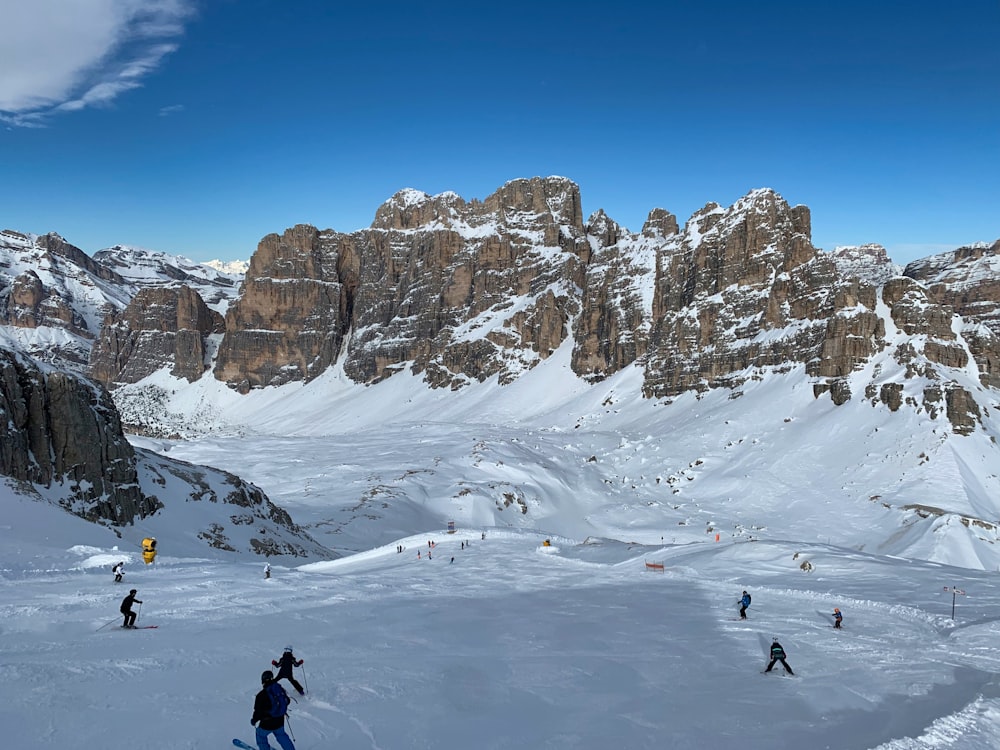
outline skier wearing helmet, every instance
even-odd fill
[[[764,672],[768,674],[779,660],[786,671],[790,676],[795,674],[786,662],[786,653],[776,637],[774,637],[770,650],[770,661]]]
[[[843,617],[841,612],[838,608],[834,608],[833,616],[834,620],[834,624],[833,627],[840,630],[841,626]]]
[[[286,715],[289,700],[287,694],[274,678],[273,673],[269,670],[262,673],[261,678],[262,688],[256,696],[251,723],[256,729],[256,740],[259,750],[272,750],[268,740],[268,735],[273,733],[276,740],[283,750],[295,750],[294,744],[284,729],[284,720]]]
[[[293,676],[293,667],[300,667],[304,664],[304,660],[296,660],[293,651],[292,646],[286,646],[282,655],[279,660],[272,660],[272,665],[278,668],[278,674],[275,680],[287,679],[300,695],[304,695],[304,690],[301,685]]]

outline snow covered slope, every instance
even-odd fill
[[[151,750],[222,748],[235,736],[252,742],[251,711],[260,673],[289,644],[305,663],[296,673],[308,692],[292,704],[289,722],[298,750],[421,748],[550,748],[557,750],[704,748],[883,750],[988,750],[1000,744],[1000,695],[994,675],[1000,667],[1000,593],[994,575],[819,544],[772,541],[647,545],[459,525],[453,536],[441,530],[396,539],[347,559],[292,568],[277,566],[266,581],[261,566],[161,554],[154,566],[143,566],[132,553],[94,543],[92,526],[51,524],[46,542],[26,545],[12,526],[33,523],[32,507],[24,506],[0,528],[0,621],[5,648],[3,721],[9,746],[39,750],[106,745],[110,733]],[[142,601],[138,625],[159,625],[155,630],[122,631],[117,603],[132,586]],[[780,638],[796,677],[761,673],[772,637]],[[739,621],[733,605],[744,588],[753,594],[748,621]],[[125,585],[112,584],[111,563],[126,559]],[[845,613],[843,632],[830,627],[834,605]],[[962,588],[954,622],[948,585]]]

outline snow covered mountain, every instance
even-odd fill
[[[179,256],[124,246],[117,246],[99,251],[91,257],[56,234],[35,235],[7,229],[0,232],[0,342],[8,348],[26,353],[38,360],[81,373],[89,373],[91,351],[107,317],[121,313],[142,289],[190,289],[209,307],[221,316],[237,293],[242,274],[238,270],[215,269]]]
[[[999,651],[1000,477],[996,290],[998,244],[969,247],[900,269],[875,245],[824,253],[810,246],[807,209],[787,206],[773,191],[755,191],[729,209],[710,204],[680,228],[670,213],[656,209],[636,235],[599,213],[583,224],[571,182],[552,179],[511,183],[482,203],[403,190],[379,210],[372,230],[349,236],[302,226],[263,239],[240,295],[220,315],[187,283],[132,287],[101,331],[104,388],[11,350],[0,380],[8,428],[2,439],[5,481],[0,487],[0,625],[8,651],[8,742],[41,750],[105,742],[109,726],[153,749],[218,747],[253,734],[247,722],[259,675],[287,642],[306,660],[307,695],[294,704],[290,722],[298,748],[604,747],[901,750],[986,750],[1000,745]],[[110,565],[120,559],[144,603],[139,622],[159,629],[121,631]],[[785,646],[797,676],[760,675],[773,637]],[[754,594],[749,621],[739,621],[733,605],[744,588]],[[159,539],[157,563],[140,563],[139,539]],[[845,612],[845,631],[830,628],[833,606]],[[259,556],[270,556],[275,575],[264,579]],[[117,419],[138,431],[125,446]]]

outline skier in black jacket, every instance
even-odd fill
[[[256,742],[260,750],[272,750],[268,740],[268,735],[272,733],[283,750],[295,750],[294,744],[284,729],[284,720],[285,714],[276,717],[272,715],[272,701],[269,691],[274,689],[284,695],[284,703],[288,702],[287,695],[282,687],[276,683],[273,673],[269,670],[262,673],[261,678],[262,688],[256,695],[253,714],[251,720],[251,725],[256,727]]]
[[[292,646],[286,646],[282,655],[279,660],[272,660],[272,665],[279,669],[276,680],[287,679],[300,695],[304,695],[304,690],[300,683],[293,677],[293,666],[300,667],[304,664],[304,660],[296,660],[293,651]]]
[[[124,598],[120,607],[120,611],[124,616],[123,628],[135,628],[134,623],[136,619],[137,615],[131,608],[134,603],[142,604],[142,601],[136,599],[137,590],[132,589],[127,597]]]
[[[770,672],[776,662],[780,661],[788,674],[794,675],[794,673],[787,663],[785,651],[776,638],[774,638],[770,650],[771,658],[765,672]]]

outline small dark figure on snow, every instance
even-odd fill
[[[833,627],[837,629],[841,629],[843,617],[841,612],[840,612],[839,608],[834,608],[833,619],[834,617],[834,623]]]
[[[137,590],[131,589],[129,595],[123,599],[120,607],[120,611],[124,616],[123,628],[134,628],[137,615],[131,608],[134,603],[142,604],[141,600],[136,599]]]
[[[304,690],[301,685],[293,676],[293,667],[300,667],[304,664],[304,660],[296,660],[293,651],[292,646],[286,646],[282,655],[279,660],[272,660],[272,665],[280,669],[275,680],[287,679],[300,695],[304,695]]]
[[[776,662],[780,661],[787,673],[794,676],[794,673],[787,663],[785,651],[776,638],[775,638],[770,648],[771,659],[767,667],[764,671],[769,674]]]
[[[747,619],[746,614],[746,609],[750,606],[751,602],[751,597],[745,589],[742,593],[742,597],[739,602],[740,606],[740,619]]]
[[[121,582],[123,578],[123,572],[124,562],[120,561],[113,566],[114,582],[117,583]]]
[[[262,689],[256,695],[253,714],[251,720],[251,725],[256,727],[256,740],[259,750],[272,750],[268,740],[268,735],[273,733],[278,743],[283,750],[295,750],[294,744],[284,729],[284,721],[289,700],[284,688],[277,683],[271,671],[264,671],[261,676]]]

